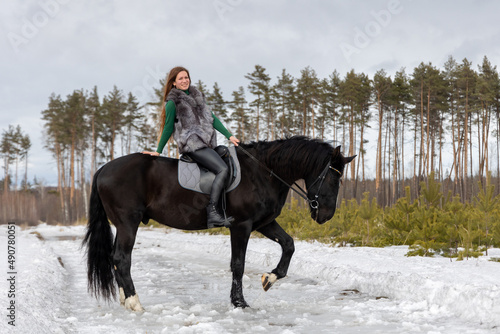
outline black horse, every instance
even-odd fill
[[[90,198],[89,220],[83,244],[87,246],[88,262],[88,285],[90,293],[108,300],[116,295],[114,278],[119,288],[120,301],[126,308],[136,311],[143,311],[130,274],[131,254],[135,241],[137,230],[141,222],[147,224],[150,218],[170,227],[187,230],[201,230],[206,228],[206,206],[209,199],[207,195],[187,190],[179,186],[177,179],[178,160],[138,153],[118,158],[106,164],[95,173]],[[239,186],[227,194],[227,213],[236,219],[230,228],[232,281],[231,302],[236,307],[248,307],[242,292],[242,277],[244,272],[246,249],[251,232],[255,230],[282,246],[282,256],[276,268],[270,273],[263,275],[262,283],[266,291],[276,280],[286,276],[294,248],[293,239],[275,222],[285,203],[290,184],[302,178],[305,182],[312,218],[321,225],[333,217],[336,209],[337,197],[344,168],[354,157],[343,157],[339,147],[335,148],[324,142],[303,137],[291,138],[268,142],[264,141],[242,144],[237,149],[242,175]],[[116,226],[115,242],[108,219]]]

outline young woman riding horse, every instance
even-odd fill
[[[90,200],[87,232],[84,241],[87,248],[87,273],[89,290],[94,294],[108,299],[115,295],[117,282],[120,294],[120,301],[125,308],[137,311],[143,310],[131,276],[131,257],[139,225],[152,219],[162,224],[175,228],[187,230],[206,229],[206,215],[207,195],[184,189],[180,186],[177,177],[178,159],[136,153],[112,160],[98,170],[94,175]],[[340,151],[340,147],[334,148],[327,143],[302,137],[294,137],[287,139],[238,145],[236,150],[241,169],[241,183],[227,195],[227,211],[235,220],[230,228],[232,285],[230,296],[232,304],[236,307],[247,307],[243,292],[242,278],[244,273],[246,251],[251,232],[257,231],[274,242],[280,243],[283,255],[275,269],[263,275],[262,283],[265,291],[279,279],[285,277],[294,251],[294,241],[280,226],[276,220],[284,205],[292,183],[300,179],[305,181],[306,191],[303,195],[309,203],[312,218],[321,225],[332,218],[336,210],[337,198],[345,165],[355,157],[344,157]],[[116,235],[113,236],[109,221],[116,227]]]
[[[203,94],[190,84],[190,76],[188,70],[183,67],[175,67],[169,73],[164,91],[162,114],[160,118],[160,137],[156,152],[142,152],[151,155],[157,156],[161,154],[172,133],[181,154],[188,153],[190,157],[200,165],[217,175],[211,187],[210,200],[207,207],[207,228],[224,226],[229,227],[234,218],[227,216],[227,220],[218,212],[219,200],[228,175],[227,165],[213,149],[217,146],[215,128],[227,138],[237,147],[239,140],[231,134],[208,108]]]

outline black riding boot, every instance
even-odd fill
[[[234,221],[234,217],[229,217],[225,218],[218,212],[217,208],[217,204],[210,202],[209,203],[207,207],[207,226],[210,230],[210,228],[219,227],[231,227],[231,223]]]
[[[231,227],[231,223],[235,220],[231,217],[225,217],[219,213],[218,209],[219,205],[219,200],[222,193],[227,176],[227,169],[217,175],[212,185],[210,197],[210,201],[207,207],[207,228],[220,227]]]
[[[218,210],[219,208],[219,202],[228,174],[228,169],[226,164],[214,150],[210,148],[203,148],[189,154],[198,163],[216,174],[216,176],[212,185],[210,196],[210,201],[207,207],[207,228],[220,227],[230,227],[232,222],[235,220],[231,217],[224,218]]]

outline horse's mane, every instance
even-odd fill
[[[287,138],[270,141],[263,141],[253,142],[246,144],[241,144],[245,149],[254,151],[258,159],[268,166],[272,169],[287,163],[294,163],[293,169],[287,168],[290,172],[299,170],[308,171],[311,173],[319,173],[332,158],[333,148],[330,144],[318,139],[312,139],[306,136],[295,136]],[[283,177],[287,177],[291,175],[279,175]]]

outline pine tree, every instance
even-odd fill
[[[20,149],[21,159],[24,160],[25,167],[24,182],[23,181],[24,186],[24,190],[28,190],[28,154],[32,144],[30,138],[28,134],[21,136],[20,143]]]
[[[150,110],[148,114],[151,118],[150,122],[155,125],[150,126],[148,120],[145,120],[143,127],[144,127],[144,131],[142,131],[141,142],[143,142],[143,147],[147,148],[149,142],[154,142],[155,146],[158,142],[161,135],[161,131],[163,124],[160,125],[159,119],[165,106],[163,100],[164,88],[166,84],[166,79],[163,79],[158,82],[159,86],[153,88],[154,92],[154,96],[153,101],[148,102],[146,105]],[[167,156],[170,156],[171,152],[175,150],[175,145],[173,142],[173,138],[169,138],[171,139],[167,143]],[[152,128],[155,131],[151,131]]]
[[[468,154],[472,151],[471,147],[472,143],[472,125],[472,116],[471,112],[474,105],[473,92],[476,85],[477,75],[471,67],[472,64],[465,58],[457,68],[457,85],[459,97],[458,102],[458,107],[460,112],[461,124],[458,125],[463,127],[462,156],[462,166],[458,166],[463,170],[463,197],[466,202],[470,197],[470,189],[468,180],[470,171],[471,179],[473,174],[472,166],[473,162],[472,155]]]
[[[458,110],[458,100],[459,98],[457,78],[458,74],[457,69],[458,64],[452,56],[450,56],[444,66],[443,74],[446,81],[447,85],[444,95],[447,101],[448,118],[449,118],[451,122],[449,126],[452,137],[451,139],[453,151],[453,164],[451,169],[449,172],[449,178],[454,172],[454,193],[459,193],[463,199],[464,198],[460,184],[463,182],[461,163],[461,156],[463,136],[463,129],[460,125],[460,116]]]
[[[122,138],[125,142],[125,153],[130,154],[132,150],[132,143],[134,138],[134,132],[141,129],[138,126],[146,116],[143,112],[144,107],[139,105],[136,97],[131,93],[129,93],[127,99],[125,110],[122,133]]]
[[[321,135],[322,140],[328,134],[326,133],[327,127],[331,127],[332,134],[331,137],[334,142],[338,141],[337,132],[339,127],[338,122],[340,103],[340,96],[339,98],[340,91],[341,79],[338,72],[335,71],[327,77],[321,81],[320,110],[320,115],[319,119]]]
[[[125,118],[126,104],[124,100],[123,92],[115,86],[109,94],[104,97],[102,105],[102,117],[101,121],[104,128],[101,134],[101,138],[107,149],[105,149],[107,158],[113,161],[115,152],[115,144],[116,138],[125,122]]]
[[[75,182],[76,178],[76,163],[78,152],[82,152],[86,147],[85,136],[88,132],[86,126],[85,117],[87,113],[85,106],[85,98],[86,99],[81,90],[76,90],[70,95],[68,95],[66,101],[64,101],[64,112],[63,114],[65,126],[65,130],[63,134],[64,140],[68,143],[70,151],[69,172],[70,180],[69,207],[69,219],[76,219],[76,201],[75,196],[76,186]]]
[[[250,118],[247,112],[246,101],[245,96],[244,88],[240,86],[238,91],[233,91],[232,95],[234,99],[229,103],[233,111],[231,115],[231,119],[236,123],[236,127],[234,133],[237,138],[244,142],[250,140],[256,134],[252,130],[250,123]]]
[[[480,220],[484,232],[484,236],[486,245],[486,255],[488,255],[488,248],[492,242],[492,237],[490,231],[492,227],[494,211],[499,207],[500,199],[500,195],[494,196],[494,185],[488,185],[485,187],[482,186],[481,182],[478,183],[479,191],[474,199],[474,203],[477,208],[480,212],[482,216]]]
[[[294,78],[283,69],[280,77],[277,77],[277,83],[272,88],[273,99],[275,102],[278,113],[277,121],[280,132],[280,136],[283,137],[289,136],[296,132],[294,108],[295,103],[295,94]]]
[[[65,102],[63,102],[60,96],[52,93],[49,99],[48,108],[42,111],[42,120],[45,121],[44,127],[45,129],[45,148],[52,152],[56,160],[58,179],[58,190],[60,202],[60,208],[63,214],[63,219],[69,219],[65,202],[65,198],[63,190],[65,187],[65,176],[64,159],[65,153],[69,147],[67,139],[65,135]]]
[[[373,230],[376,225],[376,218],[379,214],[380,210],[375,197],[373,197],[370,203],[369,196],[369,192],[363,193],[363,198],[359,207],[358,215],[362,219],[365,226],[363,233],[365,234],[363,239],[362,246],[370,246],[374,244],[372,238],[373,234]]]
[[[391,90],[392,80],[383,69],[376,72],[373,79],[373,85],[374,97],[376,101],[378,114],[378,138],[377,143],[376,168],[375,189],[379,202],[383,203],[385,188],[382,192],[382,184],[383,180],[382,169],[382,149],[383,151],[382,142],[382,135],[384,127],[384,111],[388,109],[389,101],[391,94]],[[385,130],[389,132],[389,129]]]
[[[409,113],[409,105],[411,101],[411,91],[408,78],[403,67],[402,69],[395,74],[394,79],[392,83],[390,97],[390,110],[393,115],[394,121],[393,134],[394,138],[393,140],[394,146],[393,173],[392,177],[393,181],[393,200],[395,201],[403,192],[403,188],[399,187],[399,183],[404,182],[405,178],[404,171],[405,162],[404,158],[405,138],[405,126],[408,116],[412,114]]]
[[[229,121],[227,105],[223,97],[222,92],[217,82],[215,82],[213,88],[213,92],[207,96],[207,103],[210,107],[211,111],[220,119],[225,122]]]
[[[101,105],[98,94],[97,86],[94,86],[90,94],[86,100],[86,109],[88,113],[87,117],[89,125],[88,126],[90,130],[90,137],[91,157],[90,172],[91,178],[94,174],[96,169],[97,145],[97,139],[101,130],[100,122],[96,121],[102,117],[100,115],[101,111]]]
[[[248,104],[252,107],[255,107],[255,119],[256,139],[259,140],[260,138],[260,130],[261,112],[266,106],[266,98],[269,93],[270,87],[269,85],[270,79],[269,75],[265,73],[265,68],[259,65],[255,65],[255,69],[252,73],[248,73],[245,77],[246,79],[250,80],[248,87],[249,90],[256,98]]]
[[[479,160],[479,175],[482,183],[485,175],[489,170],[489,143],[491,119],[495,109],[499,109],[498,97],[500,93],[500,79],[495,65],[493,67],[486,56],[483,58],[483,62],[479,67],[479,73],[476,90],[480,105],[478,109],[478,120]]]
[[[201,81],[203,80],[198,80],[196,84],[195,85],[198,90],[206,97],[209,95],[209,90],[208,92],[206,85]]]
[[[12,136],[12,142],[14,146],[15,156],[15,176],[14,180],[15,190],[19,190],[19,177],[18,179],[19,171],[19,163],[22,158],[22,152],[23,152],[21,147],[24,136],[21,129],[20,125],[17,125],[14,132]]]
[[[316,110],[318,103],[319,90],[320,86],[320,82],[315,71],[308,66],[301,71],[301,76],[297,81],[297,97],[299,101],[301,110],[300,122],[301,128],[302,130],[300,134],[315,137],[315,126]]]
[[[11,182],[10,178],[9,169],[12,163],[16,158],[18,153],[17,148],[15,141],[15,128],[13,125],[9,125],[7,130],[2,131],[2,136],[0,144],[0,154],[3,158],[4,176],[3,186],[5,195],[9,191]]]
[[[361,158],[346,166],[345,174],[350,168],[351,174],[351,180],[356,181],[356,166],[364,166],[364,156],[365,152],[364,147],[365,142],[364,135],[364,130],[367,126],[370,119],[369,107],[371,94],[370,81],[367,75],[362,73],[357,75],[352,69],[346,76],[340,86],[340,98],[342,102],[342,112],[341,121],[348,125],[348,129],[349,153],[347,154],[351,156],[359,153]],[[356,132],[359,128],[360,133],[359,152],[357,152],[356,141],[357,137]],[[356,182],[352,189],[352,196],[356,198]],[[345,141],[345,136],[343,140]]]

